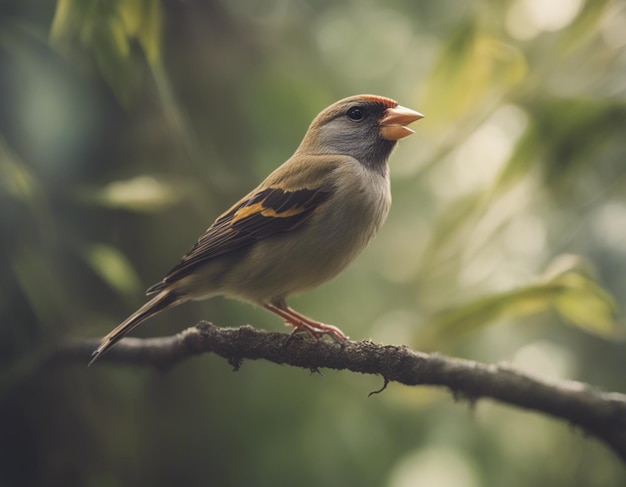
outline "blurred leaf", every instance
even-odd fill
[[[445,309],[436,314],[427,323],[424,330],[424,334],[419,336],[418,340],[421,348],[425,342],[429,346],[459,338],[474,333],[498,320],[517,318],[547,310],[550,304],[563,290],[561,286],[549,283],[545,283],[521,288],[506,292],[483,297],[467,303]]]
[[[144,20],[139,31],[138,30],[137,36],[145,52],[148,61],[153,67],[160,62],[161,50],[161,37],[163,17],[160,0],[144,0]]]
[[[421,279],[428,281],[433,273],[437,272],[439,267],[451,264],[451,260],[461,252],[465,240],[475,224],[478,211],[484,201],[483,191],[473,193],[458,199],[448,206],[437,220],[421,260],[421,269],[419,273]]]
[[[626,122],[626,104],[613,102],[599,102],[589,99],[561,99],[554,98],[535,101],[529,109],[529,122],[526,132],[521,138],[513,154],[494,185],[495,191],[504,191],[536,169],[541,170],[547,187],[555,191],[568,190],[573,181],[580,181],[580,168],[593,165],[593,154],[602,149],[603,143],[611,137],[620,135]]]
[[[538,133],[536,129],[536,123],[532,120],[530,120],[526,131],[517,143],[513,153],[495,181],[492,188],[492,193],[504,192],[524,178],[527,177],[537,164],[539,148]]]
[[[437,62],[431,75],[426,81],[420,106],[429,117],[430,122],[448,123],[452,120],[456,121],[467,114],[494,95],[498,96],[516,86],[524,79],[527,71],[527,64],[523,53],[517,48],[481,31],[475,23],[467,22],[458,29],[449,40]]]
[[[136,40],[143,50],[147,60],[153,66],[160,62],[162,16],[160,0],[59,0],[50,32],[51,40],[57,44],[69,43],[76,38],[80,41],[81,46],[92,52],[103,75],[122,103],[128,103],[132,94],[137,87],[137,67],[133,61],[131,43]]]
[[[581,99],[559,100],[540,107],[535,117],[540,149],[544,150],[542,163],[547,185],[563,187],[579,174],[577,169],[593,163],[592,154],[599,149],[603,141],[617,130],[621,135],[626,119],[626,106],[613,103],[607,103]]]
[[[152,3],[151,0],[125,0],[120,6],[119,12],[125,28],[125,31],[131,36],[137,36],[137,34],[140,29],[143,22],[145,4]]]
[[[141,289],[141,284],[129,260],[118,250],[114,247],[102,244],[95,244],[84,250],[84,257],[93,270],[108,284],[114,289],[124,294],[133,294]]]
[[[52,22],[50,35],[51,39],[59,39],[68,35],[72,29],[75,22],[74,16],[76,11],[77,6],[73,5],[73,0],[57,0],[57,4],[53,20]]]
[[[84,202],[111,208],[116,208],[140,212],[154,212],[173,205],[181,201],[183,192],[180,185],[160,180],[150,176],[141,176],[127,180],[112,182],[99,189],[87,188],[82,188],[76,191],[76,196]]]
[[[114,50],[121,59],[128,60],[130,51],[129,40],[126,34],[123,22],[119,19],[115,18],[111,18],[103,27],[105,27],[105,37],[111,41],[110,43]]]
[[[118,98],[124,104],[128,104],[137,85],[135,71],[129,56],[130,50],[121,22],[117,18],[112,18],[106,23],[99,23],[95,26],[91,45],[100,70],[103,76]]]
[[[37,182],[29,170],[10,149],[5,142],[4,138],[0,137],[0,189],[6,193],[17,199],[29,201],[33,198],[37,191]]]
[[[607,7],[615,3],[613,0],[594,0],[583,2],[582,8],[574,21],[568,26],[560,40],[560,44],[564,50],[569,51],[576,48],[596,34],[597,34],[598,26],[602,21],[607,12]]]
[[[615,318],[617,313],[617,307],[611,296],[590,277],[587,267],[580,257],[567,254],[555,259],[546,273],[547,282],[561,286],[568,291],[557,297],[553,303],[557,311],[564,320],[590,333],[607,338],[614,338],[617,333],[617,326]]]
[[[612,298],[599,285],[587,278],[573,273],[562,277],[561,282],[568,291],[556,299],[554,304],[556,309],[563,319],[590,333],[609,338],[615,337],[616,331],[616,307]]]
[[[138,40],[144,51],[149,63],[153,65],[160,62],[161,38],[162,23],[163,17],[160,0],[127,0],[119,4],[119,14],[124,25],[126,34],[130,37]]]
[[[568,257],[558,260],[559,270],[551,269],[541,281],[535,284],[504,292],[482,297],[470,302],[445,309],[438,313],[427,323],[424,334],[418,338],[420,345],[434,346],[434,344],[451,340],[473,333],[498,320],[516,319],[548,310],[554,307],[564,320],[590,333],[609,339],[617,337],[617,324],[615,320],[616,308],[612,298],[602,288],[583,272],[580,266],[580,259]]]

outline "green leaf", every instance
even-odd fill
[[[571,51],[592,38],[597,34],[599,25],[603,20],[607,14],[607,7],[614,3],[613,0],[595,0],[585,2],[581,10],[574,21],[568,26],[563,36],[559,39],[560,47],[566,52],[563,54],[572,54],[567,51]]]
[[[481,31],[475,23],[466,22],[452,35],[438,60],[432,73],[426,80],[421,98],[420,107],[428,115],[430,123],[438,123],[448,124],[452,120],[457,124],[459,118],[475,111],[476,107],[516,87],[525,77],[528,70],[526,59],[519,49]]]
[[[128,0],[119,4],[119,14],[124,24],[127,35],[132,38],[136,38],[143,49],[149,63],[154,66],[155,64],[160,63],[161,39],[163,16],[160,0]]]
[[[124,25],[126,31],[129,36],[134,37],[136,36],[140,29],[143,21],[144,13],[144,7],[147,2],[144,0],[126,0],[120,4],[119,9],[120,17]]]
[[[151,66],[159,65],[160,61],[161,37],[163,17],[160,0],[60,0],[57,5],[50,33],[51,40],[58,45],[66,47],[74,40],[78,40],[79,44],[93,55],[102,74],[121,102],[127,104],[136,88],[136,81],[140,73],[137,67],[131,48],[132,42],[138,42]]]
[[[100,22],[95,25],[92,44],[97,62],[103,76],[111,87],[120,101],[124,104],[128,104],[137,84],[135,71],[130,58],[130,48],[121,21],[116,18],[111,18],[106,23]]]
[[[94,244],[84,250],[84,258],[92,268],[109,286],[123,294],[133,294],[137,292],[141,289],[141,284],[139,279],[133,269],[132,265],[121,252],[114,247],[102,244]]]
[[[0,137],[0,191],[22,201],[32,201],[35,196],[39,191],[38,182],[30,170],[8,146],[3,137]]]
[[[565,321],[595,335],[608,339],[615,339],[618,335],[618,327],[615,319],[616,307],[610,295],[588,276],[583,262],[578,256],[564,255],[556,259],[539,282],[512,290],[487,296],[442,310],[430,319],[418,341],[421,345],[430,346],[459,338],[475,332],[497,321],[522,318],[554,308]]]
[[[148,176],[140,176],[127,180],[112,182],[101,188],[82,188],[76,192],[76,197],[83,202],[111,208],[122,209],[139,212],[156,212],[180,202],[184,193],[179,185],[171,182],[167,182]]]
[[[149,63],[153,66],[160,63],[161,59],[161,39],[163,15],[161,8],[161,4],[159,0],[152,0],[144,2],[146,6],[144,21],[138,33],[138,39],[143,48]]]
[[[553,279],[552,284],[563,286],[565,291],[554,300],[555,309],[565,321],[578,327],[589,333],[610,339],[617,337],[618,329],[616,321],[617,307],[611,296],[589,277],[584,274],[574,271],[568,271]]]
[[[529,114],[529,123],[514,152],[494,184],[494,190],[502,192],[534,171],[538,171],[543,178],[545,187],[557,194],[570,195],[572,185],[581,184],[580,171],[593,164],[595,155],[611,137],[620,138],[626,119],[626,104],[613,102],[598,102],[590,99],[578,98],[571,99],[546,98],[534,101],[528,108]]]
[[[482,192],[476,192],[460,198],[451,204],[438,219],[428,242],[427,246],[421,259],[419,275],[422,280],[428,281],[443,268],[447,268],[452,265],[463,250],[463,244],[472,230],[480,213],[481,203],[484,199]]]
[[[51,28],[50,36],[53,41],[61,39],[68,36],[75,27],[77,19],[76,18],[76,13],[77,6],[73,0],[58,0]]]
[[[470,302],[447,308],[434,315],[426,324],[423,335],[419,336],[417,340],[421,347],[425,344],[429,347],[463,337],[476,332],[498,320],[513,319],[541,312],[549,308],[552,302],[563,290],[561,286],[549,283],[529,286],[520,288],[514,290],[482,297]]]

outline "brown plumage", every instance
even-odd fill
[[[269,175],[261,184],[215,220],[190,251],[161,281],[148,289],[147,293],[156,295],[105,337],[94,353],[90,364],[138,325],[155,314],[186,301],[225,295],[262,306],[280,316],[290,325],[316,336],[327,334],[340,342],[348,339],[338,328],[309,319],[286,305],[286,297],[319,285],[340,273],[365,247],[383,223],[391,204],[387,160],[398,140],[414,132],[405,125],[422,118],[421,114],[400,106],[391,99],[373,95],[360,95],[338,101],[321,112],[313,121],[294,155]]]

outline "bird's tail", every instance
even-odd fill
[[[92,365],[100,356],[114,345],[137,326],[150,317],[162,311],[178,304],[183,300],[174,292],[170,290],[164,290],[145,304],[114,329],[102,339],[97,349],[92,353],[92,357],[88,365]]]

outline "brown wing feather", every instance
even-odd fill
[[[171,269],[162,281],[147,289],[148,294],[162,290],[171,283],[187,275],[201,264],[211,259],[248,246],[259,240],[283,232],[292,230],[305,222],[319,206],[329,198],[330,192],[317,189],[301,189],[288,192],[278,188],[266,188],[246,198],[217,219],[212,226],[208,228],[191,250],[176,266]]]

